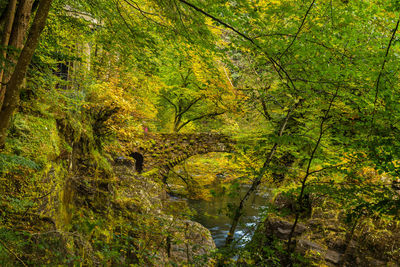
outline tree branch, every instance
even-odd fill
[[[29,65],[39,40],[41,34],[45,26],[52,0],[41,0],[31,27],[29,31],[27,39],[19,57],[15,68],[8,83],[4,98],[4,101],[0,111],[0,148],[1,150],[4,146],[11,117],[18,105],[20,90]]]
[[[126,3],[131,7],[139,12],[144,18],[149,20],[158,25],[162,27],[170,29],[169,28],[169,26],[162,24],[165,23],[165,22],[161,16],[157,14],[145,11],[142,9],[140,7],[136,2],[131,3],[131,1],[125,0],[121,0],[124,1]],[[159,18],[162,23],[159,22],[147,16],[153,16]],[[179,35],[179,33],[176,29],[172,29],[173,32]],[[120,0],[117,0],[117,5]]]
[[[374,115],[376,111],[376,105],[378,97],[379,91],[379,86],[381,78],[383,74],[384,69],[388,59],[388,55],[394,39],[399,26],[400,20],[400,15],[392,34],[391,38],[387,47],[384,59],[382,64],[381,69],[378,75],[375,88],[374,108],[374,110],[372,116],[373,116],[371,122],[371,130],[372,128],[372,124],[374,119]]]
[[[183,115],[185,113],[194,105],[202,99],[203,99],[203,96],[201,96],[197,98],[190,103],[189,104],[186,108],[179,112],[179,115]]]
[[[309,172],[309,176],[310,175],[321,172],[326,171],[324,170],[335,169],[341,167],[350,165],[354,164],[354,161],[352,162],[341,164],[330,166],[323,167],[319,169],[312,171]]]
[[[315,156],[315,154],[322,140],[324,129],[325,122],[329,119],[329,114],[332,107],[334,101],[338,95],[339,89],[341,87],[337,87],[334,95],[331,99],[328,108],[325,112],[324,116],[321,121],[320,125],[319,134],[317,141],[311,154],[309,158],[306,170],[306,172],[301,182],[301,190],[298,198],[297,203],[300,208],[303,206],[303,199],[307,181],[309,176],[311,175],[310,168]],[[292,253],[291,242],[300,214],[300,210],[296,209],[295,221],[294,222],[289,235],[288,240],[287,247],[287,251],[290,255],[291,251]]]
[[[161,95],[162,99],[163,98],[174,107],[175,111],[175,114],[178,115],[178,109],[176,105],[169,99],[164,95]]]
[[[269,153],[267,158],[264,163],[257,176],[254,180],[251,186],[241,200],[238,207],[236,208],[230,229],[226,238],[225,245],[223,246],[228,247],[233,241],[233,239],[236,228],[242,215],[242,210],[251,194],[256,191],[264,175],[270,164],[277,149],[279,144],[276,141],[272,147]],[[296,104],[289,109],[285,118],[282,123],[278,133],[278,137],[282,137],[287,125],[288,121],[291,116],[292,112],[303,102],[299,100]]]
[[[0,238],[0,242],[7,251],[11,254],[19,261],[20,261],[23,266],[27,267],[27,266],[23,260],[15,253],[9,248],[8,247]]]
[[[272,119],[269,113],[268,112],[267,105],[266,107],[266,102],[264,97],[261,97],[260,99],[263,111],[262,114],[268,122],[269,121]],[[267,93],[267,91],[270,87],[269,85],[266,89],[265,87],[265,93]]]
[[[177,0],[180,2],[190,7],[204,15],[208,17],[234,32],[246,40],[247,40],[263,53],[267,58],[270,62],[275,70],[282,81],[284,80],[284,77],[282,76],[281,71],[283,72],[288,82],[284,82],[285,86],[286,85],[289,89],[291,84],[292,88],[297,91],[297,89],[290,76],[286,70],[274,59],[265,51],[263,50],[259,44],[257,44],[255,40],[226,23],[214,16],[208,13],[194,5],[190,3],[185,0]]]
[[[279,59],[280,60],[284,55],[291,47],[297,38],[303,26],[310,11],[315,2],[315,0],[313,0],[308,9],[303,19],[299,28],[294,37],[289,45],[283,52],[280,56]]]
[[[127,21],[124,17],[120,9],[118,2],[116,4],[117,11],[119,14],[123,22],[128,29],[131,33],[134,38],[136,34],[132,28],[131,25],[129,25]]]
[[[181,77],[183,83],[183,87],[186,87],[190,84],[187,81],[191,73],[191,69],[189,67],[188,70],[186,77],[185,75],[184,77],[180,71],[179,74]],[[180,65],[181,67],[181,63],[180,61]]]
[[[122,0],[126,3],[133,8],[138,11],[144,16],[147,18],[145,15],[149,15],[159,17],[159,18],[161,17],[157,14],[145,11],[141,9],[139,5],[135,2],[134,1]]]
[[[182,124],[177,128],[177,132],[181,129],[186,125],[191,122],[198,120],[200,120],[207,117],[213,117],[224,114],[226,112],[224,111],[222,112],[216,112],[207,114],[191,119],[187,120],[186,122]]]

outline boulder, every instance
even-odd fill
[[[170,242],[171,242],[169,254],[169,257],[172,262],[181,263],[189,263],[198,257],[204,256],[211,253],[216,247],[211,235],[210,231],[199,223],[188,220],[183,221],[178,221],[175,227],[176,231]]]
[[[326,248],[325,248],[321,245],[315,242],[311,241],[307,239],[300,239],[297,243],[296,248],[296,252],[300,252],[298,253],[304,254],[306,251],[311,250],[318,252],[319,254],[323,254],[326,252]]]
[[[337,265],[338,264],[339,264],[341,260],[342,254],[341,254],[336,251],[332,250],[327,250],[326,254],[325,255],[325,259],[326,261]]]
[[[303,238],[299,240],[298,241],[296,247],[296,252],[297,252],[304,255],[305,253],[316,255],[320,255],[321,259],[323,259],[325,262],[333,264],[333,266],[337,266],[340,262],[342,258],[342,254],[334,250],[328,249],[322,245],[314,241],[312,241],[308,239],[303,239]]]
[[[276,218],[267,218],[264,223],[266,234],[275,236],[280,239],[288,239],[289,236],[292,229],[293,223],[288,221]],[[307,230],[306,226],[298,223],[294,231],[293,236],[298,236],[300,235]]]

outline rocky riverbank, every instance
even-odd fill
[[[293,232],[295,243],[295,252],[299,255],[299,259],[295,260],[307,266],[368,266],[372,267],[381,266],[399,266],[400,258],[400,226],[382,219],[376,220],[372,218],[362,217],[356,223],[349,226],[345,215],[341,209],[330,202],[315,198],[311,203],[312,212],[309,216],[302,219]],[[263,248],[268,247],[272,249],[281,248],[281,253],[277,253],[280,262],[285,262],[287,257],[284,252],[288,238],[293,226],[293,216],[289,215],[283,216],[271,215],[261,224],[248,247],[252,254],[251,258],[258,259],[258,264],[267,264],[271,259],[264,256],[268,255],[263,252]],[[274,203],[280,211],[292,209],[291,201],[279,196]]]

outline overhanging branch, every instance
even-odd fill
[[[262,48],[254,39],[243,33],[238,30],[232,26],[226,23],[220,19],[210,14],[198,7],[190,3],[185,0],[177,0],[180,2],[184,4],[206,16],[217,22],[227,28],[231,30],[246,40],[247,40],[264,54],[270,62],[282,81],[284,81],[285,80],[281,73],[281,71],[283,72],[285,77],[288,82],[284,82],[284,83],[289,89],[291,85],[293,89],[297,91],[297,89],[292,79],[288,73],[283,67],[281,64],[280,64],[271,56],[265,51]]]
[[[298,36],[303,26],[310,11],[315,2],[315,0],[313,0],[308,9],[302,21],[300,26],[297,31],[294,37],[289,45],[283,52],[280,56],[279,59],[280,60],[284,55],[291,47],[294,43]]]
[[[216,112],[203,115],[202,115],[198,117],[196,117],[192,119],[190,119],[185,122],[178,127],[177,130],[178,131],[183,128],[183,127],[189,123],[194,121],[203,119],[209,117],[215,117],[221,115],[225,113],[225,111],[221,112]]]

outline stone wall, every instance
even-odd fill
[[[143,145],[133,148],[130,155],[136,152],[143,156],[143,171],[145,172],[155,168],[162,170],[168,170],[191,156],[213,152],[233,152],[235,142],[226,135],[210,133],[180,134],[171,133],[166,134],[146,134],[143,139]]]

